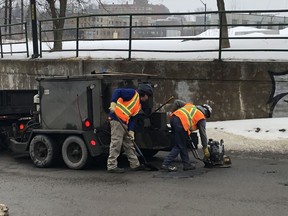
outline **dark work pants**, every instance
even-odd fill
[[[172,162],[178,155],[180,152],[180,156],[184,167],[190,165],[189,157],[188,153],[187,142],[187,135],[188,137],[187,131],[185,131],[179,118],[178,117],[173,115],[170,121],[170,123],[172,131],[174,138],[174,145],[171,151],[168,156],[164,159],[163,165],[170,165]]]

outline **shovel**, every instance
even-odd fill
[[[135,148],[137,153],[139,154],[143,161],[143,163],[141,163],[151,171],[158,171],[159,169],[154,166],[153,165],[148,163],[146,159],[140,149],[137,145],[135,141],[133,140],[131,140]],[[115,115],[118,120],[120,123],[120,124],[125,131],[128,136],[129,136],[129,132],[128,131],[121,120],[119,118],[117,115]]]
[[[152,112],[149,116],[154,113],[155,113],[159,110],[164,106],[170,102],[170,101],[174,99],[174,96],[172,96],[167,100],[160,106],[156,109],[155,108],[154,112]]]

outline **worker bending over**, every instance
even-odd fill
[[[209,158],[210,154],[207,146],[206,123],[206,118],[209,118],[212,112],[212,109],[209,105],[205,104],[198,106],[191,103],[187,103],[181,100],[175,100],[172,107],[172,112],[170,122],[171,127],[174,138],[174,146],[169,154],[164,160],[162,164],[161,169],[172,172],[177,171],[177,167],[172,165],[172,161],[177,157],[179,153],[182,161],[184,171],[196,169],[195,165],[190,163],[188,152],[187,142],[188,142],[187,135],[190,136],[190,133],[198,129],[200,134],[201,142],[203,148],[204,158]]]

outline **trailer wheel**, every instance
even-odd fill
[[[83,169],[86,165],[88,163],[88,159],[89,157],[87,148],[84,142],[80,137],[74,136],[69,136],[64,142],[62,146],[62,156],[65,163],[69,168],[74,169]]]
[[[56,158],[56,147],[54,142],[48,136],[44,135],[36,135],[32,140],[30,144],[29,149],[30,156],[34,164],[38,167],[44,168],[49,167],[52,165]]]

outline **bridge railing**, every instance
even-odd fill
[[[5,25],[1,25],[0,28],[0,48],[1,58],[2,58],[7,54],[12,55],[18,53],[26,53],[26,56],[29,57],[28,33],[27,28],[27,24],[25,21],[24,23],[20,23]],[[20,46],[21,47],[19,50],[19,46],[16,48],[14,48],[15,45],[24,45],[25,46]]]
[[[92,14],[80,16],[73,16],[55,19],[47,19],[39,21],[38,35],[40,47],[39,53],[40,57],[45,57],[46,53],[55,52],[74,52],[74,57],[79,57],[83,56],[83,52],[97,53],[102,52],[117,52],[122,53],[123,58],[130,60],[138,53],[166,53],[173,54],[183,53],[187,54],[198,53],[216,53],[213,58],[223,60],[223,53],[234,52],[238,53],[249,52],[268,52],[287,53],[288,35],[275,35],[269,34],[260,36],[251,34],[243,36],[239,35],[230,35],[224,36],[223,31],[224,26],[230,29],[237,27],[254,27],[260,29],[283,29],[288,27],[288,19],[284,17],[288,12],[288,10],[268,10],[216,11],[177,13],[165,13],[149,14],[145,13],[125,14]],[[26,23],[12,25],[24,25],[22,32],[7,33],[3,34],[3,28],[7,28],[7,26],[1,26],[0,31],[0,36],[1,58],[5,54],[21,53],[25,52],[29,57],[29,52],[27,32],[27,27]],[[248,46],[238,47],[233,45],[229,48],[223,48],[223,40],[228,40],[233,43],[234,40],[240,40],[244,42],[248,40],[254,40],[256,45],[260,40],[270,40],[285,41],[282,47],[266,47]],[[209,43],[213,40],[213,46],[192,47],[178,48],[172,48],[168,46],[171,41],[190,41],[203,41]],[[160,48],[158,46],[154,47],[136,46],[139,41],[167,41],[167,46]],[[254,21],[248,20],[239,24],[235,22],[237,16],[252,16],[252,15],[261,17],[260,21]],[[10,37],[17,34],[23,34],[26,36],[20,42],[10,41],[3,37]],[[12,45],[18,43],[26,43],[26,50],[21,51],[12,49]],[[202,17],[204,22],[191,22],[187,21],[186,17]],[[118,45],[114,47],[102,45],[106,42],[109,43],[119,41],[119,43],[125,43],[125,46]],[[52,22],[64,20],[64,27],[60,29],[55,27]],[[217,30],[217,33],[212,35],[206,34],[210,30]],[[62,48],[55,48],[54,43],[62,43]],[[225,14],[227,18],[227,24],[223,23],[222,18]],[[10,44],[11,49],[6,51],[2,48]],[[91,45],[82,46],[82,42],[87,43],[91,42]],[[264,20],[265,17],[271,21]],[[98,43],[99,45],[94,46],[93,44]],[[59,32],[60,37],[56,37]]]

